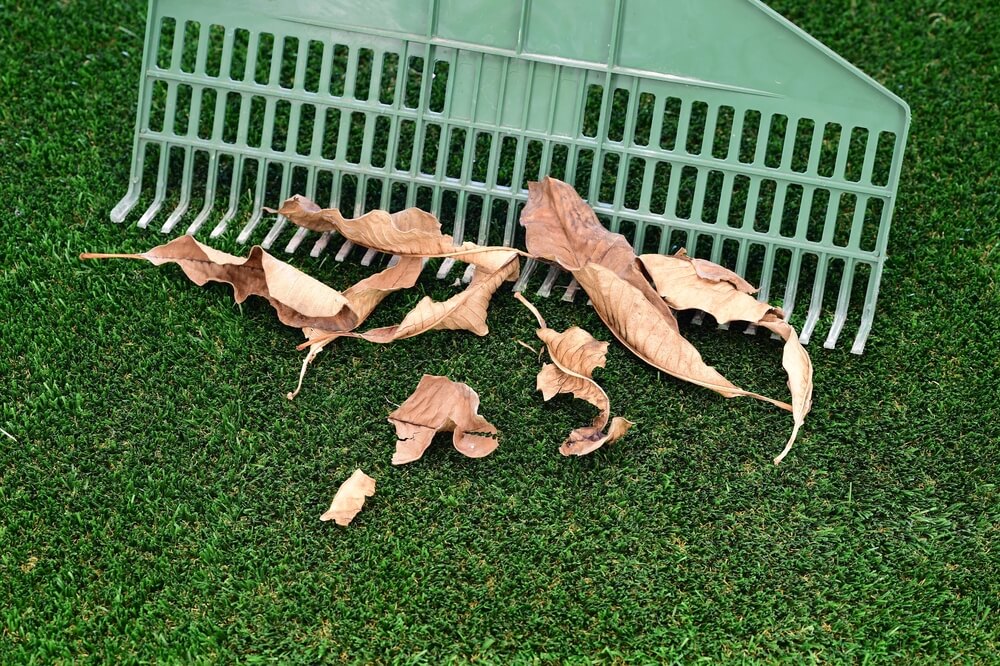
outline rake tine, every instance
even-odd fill
[[[845,323],[847,317],[854,277],[855,264],[854,260],[846,260],[844,270],[840,287],[833,324],[823,345],[827,349],[833,349]]]
[[[536,292],[538,296],[546,298],[550,296],[552,288],[561,273],[561,269],[556,265],[552,265],[537,292]]]
[[[257,175],[253,204],[253,210],[250,219],[241,231],[237,238],[237,242],[244,245],[249,239],[257,225],[262,218],[267,169],[268,165],[266,160],[262,160]]]
[[[518,292],[523,291],[529,280],[531,275],[535,270],[539,263],[536,259],[528,259],[525,263],[524,267],[518,279],[513,286],[513,291]]]
[[[173,212],[171,213],[161,229],[161,233],[165,234],[170,232],[187,211],[190,204],[192,189],[193,163],[194,150],[186,147],[184,155],[184,161],[182,169],[182,182],[180,192],[180,197],[177,205]]]
[[[298,228],[286,246],[284,250],[285,253],[291,254],[295,252],[307,236],[309,230],[305,228]]]
[[[455,262],[455,258],[446,258],[440,265],[436,275],[437,279],[445,279],[453,266]]]
[[[817,266],[812,295],[806,321],[802,329],[800,340],[803,345],[807,344],[818,321],[822,308],[822,303],[828,265],[828,259],[826,255],[821,255]]]
[[[348,240],[346,240],[341,246],[335,256],[335,260],[339,262],[343,262],[348,256],[351,251],[354,247],[354,243]]]
[[[326,248],[331,238],[331,232],[323,232],[314,244],[310,252],[310,256],[314,258],[319,257]]]
[[[185,232],[188,235],[194,235],[201,227],[208,218],[215,203],[216,185],[219,162],[219,155],[213,150],[209,156],[209,160],[208,175],[206,181],[205,198],[203,206],[192,223]]]
[[[565,292],[561,300],[565,302],[573,302],[575,298],[576,294],[579,289],[579,285],[575,278],[571,280],[571,281],[567,287]]]
[[[241,182],[244,164],[244,158],[238,157],[234,159],[233,170],[233,174],[230,185],[229,205],[219,222],[210,234],[210,238],[216,238],[223,234],[227,228],[229,223],[235,216],[238,209],[240,190],[239,184]]]
[[[157,182],[153,201],[137,222],[137,226],[144,229],[148,227],[149,222],[157,215],[164,201],[166,193],[167,170],[169,150],[169,145],[165,144],[161,146],[157,176]]]

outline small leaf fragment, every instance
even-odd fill
[[[560,447],[560,453],[565,456],[573,455],[578,456],[585,455],[596,450],[605,444],[610,443],[624,436],[634,423],[622,417],[614,417],[606,433],[596,427],[583,427],[572,431],[567,439]]]
[[[544,342],[553,364],[544,364],[536,379],[536,386],[546,402],[559,393],[568,393],[597,407],[599,411],[591,426],[579,428],[571,432],[559,449],[563,455],[584,455],[624,435],[632,423],[620,417],[613,418],[611,428],[608,433],[602,432],[610,416],[610,402],[606,393],[593,378],[592,373],[598,367],[605,367],[608,342],[598,342],[586,331],[578,327],[572,327],[561,333],[549,328],[536,308],[519,292],[514,296],[533,313],[541,326],[535,333]]]
[[[367,475],[360,469],[356,469],[354,473],[340,486],[335,495],[328,510],[319,518],[323,522],[333,520],[339,525],[347,526],[361,510],[367,497],[374,496],[376,481]]]
[[[460,452],[468,457],[477,458],[487,456],[497,448],[498,440],[490,435],[497,435],[497,428],[478,414],[479,404],[479,395],[466,384],[453,381],[443,376],[423,375],[417,387],[407,400],[387,418],[395,427],[398,439],[392,465],[401,465],[420,459],[437,432],[453,432],[453,445]]]

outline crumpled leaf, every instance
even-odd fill
[[[811,360],[799,341],[795,330],[783,319],[784,315],[780,309],[761,302],[748,294],[755,292],[727,276],[728,270],[711,262],[689,259],[683,251],[673,256],[641,255],[640,260],[652,278],[658,292],[670,306],[676,309],[700,309],[712,315],[721,323],[733,321],[750,321],[770,330],[784,339],[783,365],[789,377],[788,384],[792,397],[793,431],[784,449],[775,459],[776,465],[787,455],[811,407],[813,385]]]
[[[754,397],[790,410],[790,405],[738,388],[703,361],[696,349],[680,335],[675,315],[648,282],[632,249],[624,237],[604,229],[592,210],[569,184],[546,177],[542,182],[529,184],[529,200],[520,219],[526,230],[526,243],[530,253],[556,262],[571,273],[585,291],[604,322],[624,345],[649,364],[676,377],[713,390],[727,397],[744,396]]]
[[[233,286],[236,303],[242,303],[250,295],[262,296],[269,301],[283,323],[299,328],[310,327],[325,330],[336,330],[357,317],[344,295],[293,267],[273,257],[258,246],[253,247],[246,258],[237,257],[205,246],[190,236],[185,235],[140,254],[116,254],[82,253],[80,259],[113,258],[146,259],[157,266],[168,263],[177,264],[192,281],[200,286],[210,282],[223,282]]]
[[[478,414],[479,395],[464,383],[454,382],[444,376],[424,375],[410,397],[397,409],[390,414],[388,419],[395,427],[398,439],[392,465],[402,465],[419,459],[430,445],[435,434],[439,432],[453,432],[453,444],[458,451],[469,457],[478,458],[491,454],[498,445],[498,439],[487,434],[496,435],[498,429]]]
[[[412,337],[430,330],[467,330],[481,336],[488,334],[486,321],[487,309],[492,296],[503,282],[516,280],[519,274],[519,251],[505,247],[484,247],[468,242],[455,247],[453,237],[442,233],[440,224],[434,216],[419,209],[413,208],[391,214],[377,209],[355,219],[345,219],[338,209],[323,209],[305,197],[296,194],[284,202],[278,212],[297,225],[318,231],[335,231],[358,245],[405,257],[448,257],[474,265],[476,269],[473,279],[464,291],[443,302],[425,298],[397,325],[375,329],[350,336],[382,344]],[[310,340],[305,346],[319,347],[330,339],[343,336],[328,334]]]
[[[541,327],[535,333],[544,342],[553,364],[544,364],[536,379],[536,387],[542,394],[546,402],[559,393],[568,393],[597,407],[599,412],[591,426],[579,428],[571,432],[559,449],[563,455],[584,455],[623,436],[632,423],[619,417],[613,420],[612,427],[607,433],[603,432],[610,416],[610,402],[608,396],[592,377],[594,369],[605,366],[608,343],[596,341],[587,331],[574,326],[561,333],[547,327],[544,319],[535,307],[519,292],[514,296],[533,313]]]
[[[320,521],[327,521],[334,520],[338,525],[347,526],[360,511],[365,503],[365,497],[374,496],[376,481],[367,475],[360,469],[356,469],[354,473],[339,487],[328,510],[320,516]]]

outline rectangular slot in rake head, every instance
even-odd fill
[[[824,329],[826,347],[833,347],[846,327],[856,328],[852,352],[861,353],[872,325],[909,120],[906,104],[757,0],[726,0],[725,9],[692,0],[538,0],[501,4],[486,0],[399,0],[358,11],[352,0],[288,4],[279,10],[264,0],[200,3],[189,0],[150,1],[129,190],[110,216],[120,223],[135,209],[139,224],[169,232],[237,234],[237,240],[318,254],[329,248],[343,261],[354,249],[342,240],[297,229],[262,212],[295,192],[355,216],[372,209],[418,206],[436,214],[458,242],[524,245],[518,220],[529,182],[547,174],[572,183],[610,229],[624,233],[639,253],[686,251],[728,266],[761,286],[760,293],[801,321],[804,342]],[[544,295],[554,291],[571,300],[577,289],[565,275],[536,271]]]

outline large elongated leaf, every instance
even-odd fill
[[[717,392],[727,397],[748,396],[769,402],[790,411],[791,405],[737,387],[703,361],[698,351],[673,328],[661,325],[657,312],[641,292],[607,268],[592,263],[573,274],[587,292],[599,316],[622,343],[646,362],[671,375]]]
[[[87,253],[81,254],[81,259],[104,258],[146,259],[155,265],[170,263],[177,264],[191,280],[200,286],[212,281],[230,284],[233,288],[236,302],[241,303],[252,294],[268,299],[282,323],[299,328],[310,327],[322,330],[340,330],[352,323],[356,326],[357,313],[352,310],[350,302],[344,295],[293,267],[273,257],[258,246],[253,247],[245,259],[212,249],[185,235],[140,254],[109,254]]]
[[[399,465],[418,460],[426,450],[437,432],[453,432],[453,444],[458,451],[469,457],[476,458],[483,457],[493,452],[499,444],[496,438],[497,428],[478,414],[479,395],[466,384],[452,381],[444,376],[424,375],[411,396],[397,409],[389,415],[388,419],[395,427],[398,439],[392,464]]]
[[[783,364],[789,378],[788,383],[792,397],[793,431],[784,449],[775,459],[776,464],[782,460],[791,448],[811,406],[813,385],[811,360],[799,341],[796,332],[783,318],[782,310],[758,301],[748,294],[755,290],[725,268],[703,260],[692,260],[682,253],[674,256],[644,255],[639,258],[653,280],[659,294],[675,309],[699,309],[709,313],[721,323],[733,321],[749,321],[765,327],[784,339]]]

